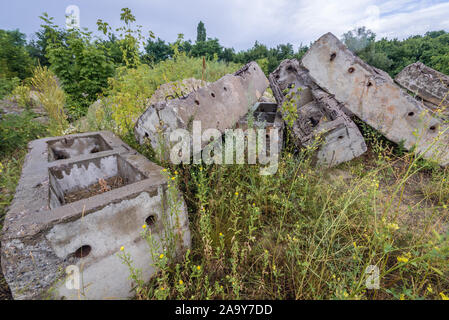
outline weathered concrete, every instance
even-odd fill
[[[269,80],[271,89],[276,100],[279,105],[282,105],[285,96],[293,89],[299,94],[294,97],[299,97],[297,104],[298,109],[314,100],[310,86],[311,87],[313,84],[307,74],[307,71],[301,68],[299,61],[295,59],[287,59],[282,61],[278,67],[269,75]]]
[[[395,84],[391,78],[384,72],[368,65],[356,56],[349,50],[332,34],[328,33],[315,42],[302,59],[302,66],[307,69],[312,80],[323,89],[335,95],[335,99],[342,103],[359,118],[383,134],[390,140],[397,143],[403,142],[405,148],[409,150],[416,146],[415,150],[426,158],[433,159],[446,166],[449,162],[449,137],[447,131],[448,126],[439,118],[434,115],[425,107]]]
[[[109,132],[90,133],[36,140],[31,142],[14,199],[5,218],[2,237],[2,270],[15,299],[37,299],[44,298],[87,299],[126,298],[133,295],[129,271],[117,255],[122,245],[133,260],[133,267],[142,270],[142,279],[146,281],[155,273],[148,245],[141,235],[142,225],[147,224],[160,248],[166,245],[165,231],[169,230],[180,240],[174,245],[178,254],[191,245],[186,208],[181,196],[176,199],[178,209],[174,211],[167,190],[167,181],[161,172],[162,168],[147,160]],[[120,177],[125,183],[120,187],[69,203],[65,203],[65,195],[80,190],[111,177]],[[80,291],[67,288],[65,282],[65,267],[74,265],[81,270],[82,285]],[[55,160],[55,151],[68,156],[63,159]],[[76,151],[71,150],[70,146],[75,147]]]
[[[412,92],[426,101],[431,103],[426,105],[430,107],[434,110],[441,109],[443,114],[449,115],[449,76],[435,70],[427,66],[420,62],[415,63],[411,64],[405,68],[395,77],[395,81],[400,85]]]
[[[320,89],[310,78],[307,71],[301,67],[296,59],[282,61],[279,67],[269,76],[270,84],[276,99],[280,105],[287,101],[293,99],[297,109],[297,118],[293,123],[292,130],[295,144],[300,148],[313,145],[318,137],[320,139],[316,156],[318,164],[330,167],[350,160],[366,152],[367,148],[362,135],[352,120],[343,112],[344,106],[327,93]]]
[[[178,81],[174,81],[162,84],[157,89],[153,94],[149,100],[147,106],[150,106],[163,101],[180,98],[192,92],[197,90],[202,87],[209,85],[210,83],[205,81],[193,78],[189,78]]]
[[[225,129],[232,128],[248,111],[261,96],[268,86],[268,80],[256,62],[251,62],[232,75],[226,75],[217,81],[199,89],[181,98],[159,102],[149,107],[139,118],[134,129],[137,140],[142,144],[149,141],[154,150],[168,149],[170,133],[176,129],[185,129],[191,132],[193,121],[201,121],[202,131],[212,128],[218,129],[223,134]],[[203,140],[202,149],[209,143]],[[164,158],[169,155],[165,153],[160,156]]]
[[[282,151],[283,139],[284,122],[282,119],[282,115],[278,107],[277,103],[267,102],[258,102],[251,108],[247,115],[243,116],[236,125],[236,127],[246,131],[250,125],[247,123],[251,122],[254,129],[266,129],[267,133],[266,142],[267,151],[269,151],[270,141],[269,133],[270,129],[274,128],[278,130],[278,153]]]

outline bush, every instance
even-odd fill
[[[33,102],[30,95],[31,93],[30,87],[26,85],[19,85],[12,91],[12,95],[17,102],[19,106],[26,108],[27,108],[31,107]]]
[[[6,96],[10,94],[20,82],[20,79],[16,77],[12,78],[7,78],[1,75],[0,76],[0,99],[2,99]]]
[[[210,82],[216,81],[226,74],[236,71],[240,66],[236,64],[228,64],[216,61],[207,61],[205,70],[203,70],[203,59],[189,57],[184,53],[176,52],[174,59],[166,60],[156,64],[153,68],[145,64],[143,64],[134,69],[128,69],[124,67],[117,69],[117,76],[109,80],[110,86],[106,93],[109,97],[111,102],[113,112],[112,117],[117,125],[117,130],[121,133],[127,132],[132,125],[143,111],[148,107],[147,102],[158,87],[162,84],[172,81],[180,80],[191,77],[204,80]]]
[[[47,40],[46,55],[51,65],[51,69],[57,76],[61,82],[62,86],[67,94],[68,110],[69,114],[72,118],[77,119],[85,114],[89,105],[97,99],[97,95],[108,85],[107,78],[114,76],[114,65],[112,61],[106,54],[102,48],[92,41],[91,33],[87,32],[82,32],[77,29],[66,31],[53,24],[52,19],[45,15],[41,18],[45,23],[43,27],[49,35],[55,35]]]
[[[41,104],[48,114],[50,120],[49,125],[49,133],[52,135],[61,135],[68,125],[64,111],[65,99],[65,94],[58,84],[55,75],[46,67],[37,66],[34,71],[33,76],[30,81],[32,86],[34,87],[37,92],[37,96]]]
[[[26,111],[20,115],[5,115],[0,122],[0,159],[13,152],[25,148],[30,140],[36,139],[45,134],[45,126],[37,121],[33,121],[36,115],[34,113]]]

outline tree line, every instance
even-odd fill
[[[202,57],[206,60],[243,64],[252,61],[257,61],[266,75],[274,70],[282,60],[290,58],[301,59],[310,46],[300,44],[295,48],[293,44],[281,44],[270,48],[256,40],[251,48],[237,52],[233,49],[222,46],[218,38],[211,38],[207,36],[206,28],[203,22],[198,23],[196,41],[185,40],[183,34],[179,34],[175,42],[167,42],[150,32],[145,37],[140,26],[135,24],[135,17],[127,7],[121,10],[122,26],[114,30],[100,18],[97,22],[97,29],[105,35],[101,38],[94,36],[92,32],[84,29],[66,29],[56,25],[52,18],[45,13],[40,17],[42,22],[41,27],[30,41],[26,41],[25,35],[18,30],[0,30],[0,99],[21,81],[27,79],[36,65],[47,66],[56,74],[68,96],[70,104],[79,109],[81,114],[85,111],[87,107],[108,84],[108,79],[114,76],[119,68],[134,68],[141,64],[152,66],[169,59],[173,59],[180,53],[193,57]],[[423,35],[412,36],[403,40],[382,38],[376,41],[376,34],[363,27],[348,32],[341,36],[342,41],[353,51],[368,63],[385,71],[394,76],[408,64],[419,61],[445,74],[449,74],[449,33],[444,31],[431,31]]]

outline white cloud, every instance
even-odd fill
[[[93,31],[97,29],[95,23],[98,18],[111,23],[115,27],[119,26],[120,7],[129,7],[136,16],[138,24],[143,25],[145,31],[152,30],[156,35],[167,41],[175,41],[178,33],[185,33],[185,38],[195,41],[197,23],[201,20],[205,23],[208,37],[218,38],[222,45],[240,50],[250,48],[256,40],[269,46],[290,42],[296,48],[302,43],[307,45],[329,31],[338,36],[351,29],[364,25],[372,30],[380,37],[401,38],[434,30],[449,30],[449,0],[330,0],[232,0],[222,1],[200,0],[128,0],[124,1],[98,0],[94,1],[82,0],[43,0],[37,1],[18,0],[11,2],[0,2],[0,28],[6,29],[19,28],[25,33],[30,34],[38,30],[40,23],[38,16],[45,11],[56,18],[56,23],[63,24],[65,20],[65,8],[70,4],[76,3],[81,9],[81,25]]]
[[[449,31],[449,2],[441,2],[426,0],[389,0],[385,1],[363,0],[338,1],[334,0],[305,0],[295,1],[291,0],[273,1],[264,0],[260,1],[252,0],[241,1],[233,0],[227,3],[227,13],[222,14],[227,17],[230,24],[222,29],[223,35],[216,36],[228,45],[240,48],[248,48],[256,40],[271,46],[276,44],[289,42],[297,46],[301,43],[306,44],[315,40],[323,34],[329,31],[340,37],[344,32],[360,26],[365,26],[374,31],[379,37],[400,38],[400,39],[417,34],[422,34],[428,31],[444,29]]]

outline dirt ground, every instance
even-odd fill
[[[127,184],[127,180],[119,176],[115,176],[107,179],[100,179],[98,183],[90,185],[90,186],[84,189],[73,192],[66,194],[64,198],[66,204],[71,203],[76,201],[94,196],[114,189],[119,188]]]

